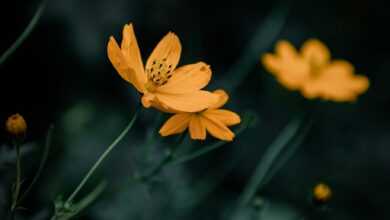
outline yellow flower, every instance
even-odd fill
[[[6,122],[6,129],[11,135],[18,136],[23,136],[25,133],[27,129],[27,125],[25,120],[24,119],[21,115],[17,113],[18,114],[14,114],[9,117],[8,118]]]
[[[174,111],[197,112],[205,109],[217,101],[218,97],[207,91],[202,90],[209,82],[211,78],[211,70],[207,64],[200,62],[176,68],[179,62],[181,51],[181,44],[178,37],[173,33],[169,32],[157,45],[147,60],[145,68],[143,64],[140,51],[133,28],[132,23],[123,27],[123,37],[120,48],[113,36],[110,37],[107,47],[107,51],[109,59],[118,73],[122,78],[130,83],[143,95],[141,100],[144,107],[148,108],[152,106],[167,111]]]
[[[206,131],[216,138],[226,141],[232,141],[235,135],[228,127],[234,125],[239,124],[241,120],[239,115],[231,111],[223,109],[219,109],[228,101],[229,98],[225,91],[221,90],[217,90],[213,93],[219,96],[218,102],[211,106],[206,110],[198,112],[192,113],[184,112],[178,113],[169,118],[162,127],[159,132],[162,136],[166,136],[181,133],[185,131],[188,127],[191,138],[195,140],[206,140]]]
[[[332,191],[330,187],[326,184],[322,183],[318,183],[313,189],[313,196],[315,201],[321,202],[325,202],[329,201],[332,195]]]
[[[275,54],[266,54],[262,57],[262,61],[267,70],[271,72],[283,86],[291,90],[299,90],[303,96],[309,99],[320,98],[326,100],[341,102],[346,101],[354,101],[357,97],[368,89],[369,85],[369,80],[364,76],[354,74],[354,68],[348,61],[342,60],[331,60],[331,56],[328,48],[320,41],[316,39],[310,39],[305,42],[299,52],[288,41],[279,41],[276,46]]]

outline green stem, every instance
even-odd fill
[[[20,191],[21,183],[21,158],[20,149],[20,145],[17,141],[15,144],[16,150],[16,178],[15,189],[13,193],[13,201],[11,209],[12,212],[14,212],[15,208],[16,208]]]
[[[46,4],[46,0],[42,0],[42,1],[39,6],[30,22],[23,32],[11,46],[0,56],[0,65],[2,65],[15,51],[25,40],[36,26],[41,16],[42,15]]]
[[[268,148],[256,168],[253,175],[249,181],[238,201],[238,207],[243,207],[247,205],[253,197],[258,190],[260,185],[263,181],[267,174],[271,168],[275,161],[283,150],[288,144],[298,131],[302,123],[302,118],[292,120],[285,128],[284,128],[280,134],[275,140]]]
[[[138,179],[142,182],[146,182],[150,179],[152,178],[159,173],[160,173],[163,168],[171,162],[172,162],[176,155],[175,154],[178,147],[180,147],[182,142],[183,142],[185,135],[185,133],[182,133],[178,139],[177,142],[176,146],[171,148],[170,150],[160,163],[150,171],[150,173],[144,176],[142,176]]]
[[[88,172],[84,177],[73,193],[70,195],[66,202],[66,204],[70,204],[73,200],[74,198],[86,183],[99,166],[110,153],[115,147],[124,137],[127,133],[132,127],[134,123],[138,116],[139,112],[141,108],[137,106],[137,109],[133,117],[130,121],[129,123],[121,133],[108,147],[99,158]]]

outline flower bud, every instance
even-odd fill
[[[21,115],[17,113],[18,114],[14,114],[9,117],[8,118],[6,122],[6,129],[11,135],[21,137],[19,136],[23,136],[26,133],[27,127],[26,121],[24,119]]]
[[[332,195],[332,191],[330,187],[326,184],[322,183],[318,183],[313,189],[313,199],[317,202],[321,203],[325,203],[329,201],[331,199]]]

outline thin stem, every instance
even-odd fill
[[[238,203],[238,207],[243,207],[248,204],[258,190],[259,186],[262,182],[271,168],[275,161],[278,157],[285,147],[287,147],[290,140],[294,137],[302,123],[302,119],[301,118],[297,119],[294,119],[284,128],[280,134],[275,140],[268,148],[261,159],[255,170],[253,175],[249,181],[248,185],[245,187],[244,191],[240,197]]]
[[[178,147],[182,145],[180,144],[183,142],[185,135],[185,133],[182,133],[178,139],[177,142],[176,146],[171,148],[170,150],[160,163],[150,171],[150,173],[144,176],[142,176],[138,179],[142,182],[146,182],[150,179],[154,177],[156,175],[161,172],[161,170],[175,158],[175,154]]]
[[[13,201],[11,209],[12,212],[14,212],[15,208],[16,208],[20,191],[21,183],[21,159],[20,148],[20,144],[16,141],[15,145],[16,149],[16,178],[15,189],[13,193]]]
[[[110,153],[115,147],[124,137],[127,133],[132,127],[134,123],[138,116],[139,112],[141,108],[137,107],[136,111],[133,117],[125,128],[116,139],[112,142],[95,163],[84,177],[73,193],[70,195],[66,202],[66,204],[68,204],[72,202],[74,198],[86,183],[99,166]]]
[[[0,56],[0,65],[2,65],[14,52],[25,40],[36,26],[40,18],[43,13],[46,4],[46,0],[42,0],[42,1],[39,6],[30,22],[27,26],[23,32],[11,46]]]
[[[51,127],[49,128],[45,142],[45,147],[43,151],[42,157],[37,171],[33,179],[30,184],[24,192],[20,197],[20,200],[19,198],[18,203],[20,203],[25,199],[28,194],[32,189],[35,184],[38,180],[41,175],[47,161],[51,145],[52,137],[52,133],[54,128],[53,126],[49,126]]]

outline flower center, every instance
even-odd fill
[[[172,76],[172,66],[171,64],[167,64],[167,59],[165,58],[161,60],[153,60],[152,64],[150,68],[146,69],[148,80],[150,83],[151,81],[154,86],[160,86],[165,85]]]

